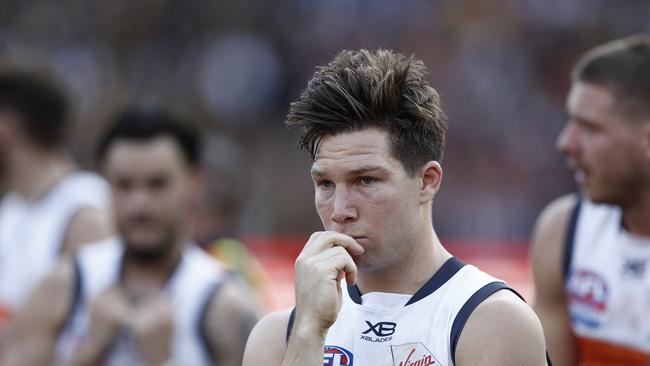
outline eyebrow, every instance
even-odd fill
[[[387,172],[387,169],[383,167],[375,165],[369,165],[367,166],[362,166],[358,168],[352,170],[346,173],[346,175],[361,175],[370,173],[375,172]],[[325,175],[325,174],[313,166],[311,170],[311,175],[314,176],[321,177]]]

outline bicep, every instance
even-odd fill
[[[72,302],[72,294],[75,275],[73,265],[70,260],[64,260],[32,291],[20,313],[16,316],[14,330],[8,349],[7,358],[5,366],[32,365],[42,365],[51,364],[57,338],[65,320]]]
[[[573,234],[566,232],[576,203],[575,197],[566,197],[553,202],[540,216],[536,225],[532,240],[532,253],[531,260],[535,289],[534,309],[541,320],[550,355],[557,365],[567,365],[574,364],[574,342],[564,285],[564,275],[565,243],[567,236]]]
[[[286,348],[286,339],[288,320],[289,322],[290,311],[273,313],[263,318],[254,328],[249,337],[247,342],[243,362],[243,366],[253,366],[260,365],[279,366],[282,362]]]

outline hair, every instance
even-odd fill
[[[124,140],[135,141],[149,141],[159,137],[166,136],[170,137],[176,142],[182,153],[185,160],[190,166],[195,167],[199,164],[200,144],[200,140],[198,132],[194,128],[183,121],[161,111],[143,111],[130,109],[118,115],[112,125],[100,140],[97,151],[96,157],[99,162],[103,162],[109,149],[115,142]]]
[[[636,35],[608,42],[592,49],[582,56],[573,68],[571,77],[573,82],[582,82],[591,83],[605,87],[612,91],[616,97],[618,104],[627,117],[646,119],[650,117],[650,35]]]
[[[309,152],[313,161],[321,140],[324,136],[373,127],[383,128],[389,133],[392,153],[402,164],[406,171],[411,175],[427,162],[433,160],[442,161],[447,119],[442,110],[439,94],[425,80],[426,68],[420,60],[387,50],[379,50],[372,52],[363,49],[358,51],[342,51],[329,64],[319,67],[298,100],[291,104],[286,123],[289,127],[300,127],[304,130],[300,140],[300,147]]]
[[[43,75],[21,70],[9,69],[0,71],[0,110],[14,114],[17,118],[17,122],[29,140],[42,149],[49,150],[63,146],[67,139],[68,127],[68,104],[64,93],[51,81]]]

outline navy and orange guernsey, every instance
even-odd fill
[[[446,261],[427,283],[413,295],[373,292],[362,295],[356,286],[350,286],[343,293],[342,305],[335,322],[328,332],[325,345],[324,366],[357,366],[372,365],[416,366],[433,365],[449,366],[455,363],[456,347],[464,326],[471,313],[484,300],[499,290],[511,290],[505,283],[483,272],[471,265],[466,265],[455,256]],[[294,322],[291,314],[290,325]]]
[[[565,249],[564,268],[566,290],[573,331],[577,340],[579,364],[591,366],[606,365],[650,365],[650,238],[632,235],[623,228],[621,209],[614,206],[594,204],[582,199],[575,208],[568,227]]]

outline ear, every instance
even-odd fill
[[[437,161],[429,161],[419,169],[417,174],[419,179],[420,187],[420,203],[426,203],[432,201],[439,190],[441,184],[443,173],[441,166]]]

